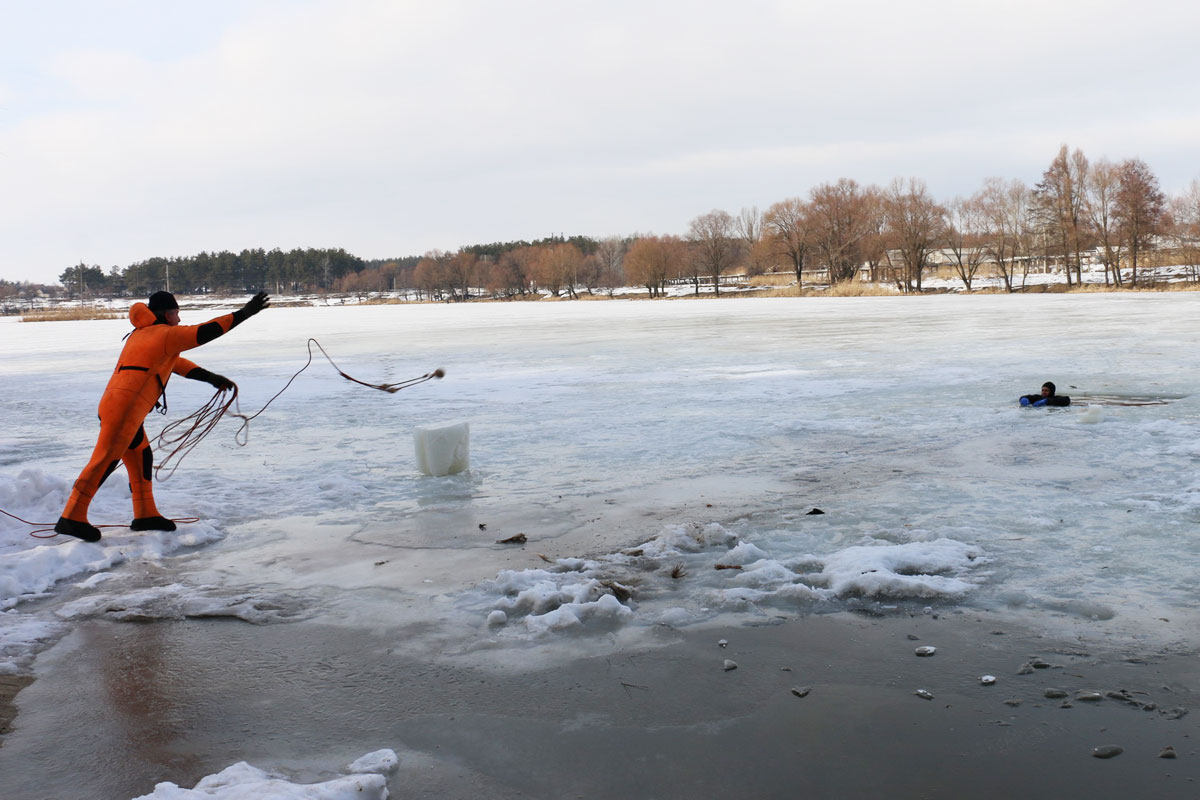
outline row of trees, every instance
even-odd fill
[[[506,298],[527,296],[545,291],[556,297],[578,298],[580,292],[610,291],[625,284],[621,265],[627,244],[626,240],[616,237],[599,240],[577,236],[572,238],[550,237],[535,243],[520,241],[467,247],[455,253],[435,251],[417,259],[385,262],[341,279],[334,287],[339,291],[357,293],[380,291],[410,291],[420,298],[461,301],[480,294]]]
[[[931,267],[951,268],[969,292],[979,275],[996,275],[1008,291],[1016,290],[1031,270],[1056,270],[1068,285],[1082,283],[1084,266],[1102,267],[1106,284],[1138,283],[1149,252],[1166,249],[1195,270],[1200,263],[1200,180],[1178,197],[1167,198],[1150,168],[1141,159],[1093,161],[1063,145],[1035,185],[991,177],[972,195],[939,202],[919,178],[897,179],[886,187],[861,185],[848,177],[814,187],[807,194],[776,202],[764,212],[752,207],[734,215],[718,209],[696,217],[682,236],[639,234],[601,239],[579,236],[467,246],[454,253],[440,252],[389,260],[365,261],[340,249],[203,253],[185,258],[158,258],[107,271],[83,263],[64,271],[59,279],[69,294],[145,295],[162,287],[185,293],[272,291],[404,292],[421,299],[459,301],[480,295],[509,298],[545,293],[571,299],[628,285],[645,287],[652,297],[661,294],[668,284],[712,285],[717,293],[732,273],[748,278],[767,272],[789,272],[799,286],[807,281],[834,284],[861,278],[918,293]]]
[[[1064,145],[1034,187],[1017,180],[988,179],[976,193],[939,204],[920,179],[895,180],[889,187],[862,187],[849,178],[815,187],[806,198],[792,198],[772,205],[762,216],[762,237],[752,245],[766,251],[764,257],[748,259],[749,266],[787,260],[800,282],[805,267],[824,269],[831,283],[850,280],[861,274],[873,282],[891,282],[903,291],[921,291],[924,273],[932,266],[950,265],[968,290],[985,265],[1012,292],[1017,278],[1034,269],[1060,268],[1067,284],[1083,283],[1082,267],[1096,258],[1103,267],[1106,283],[1123,284],[1126,273],[1135,285],[1147,250],[1166,247],[1179,252],[1179,258],[1197,264],[1196,244],[1200,241],[1200,181],[1170,204],[1149,167],[1138,158],[1119,163],[1102,160],[1091,164],[1079,149],[1072,152]]]
[[[908,292],[921,292],[924,277],[932,267],[950,267],[969,292],[980,273],[995,274],[1007,291],[1015,291],[1032,270],[1058,270],[1068,285],[1082,284],[1084,264],[1102,266],[1106,284],[1138,283],[1148,250],[1171,250],[1176,259],[1192,265],[1193,279],[1200,278],[1200,180],[1181,196],[1168,200],[1148,166],[1139,159],[1089,162],[1082,152],[1062,147],[1035,186],[1016,180],[989,179],[972,195],[938,203],[921,179],[898,179],[886,187],[863,186],[848,178],[814,187],[807,195],[776,202],[764,212],[752,207],[734,215],[719,209],[695,217],[684,236],[639,235],[590,243],[590,253],[564,242],[527,245],[477,258],[468,249],[456,254],[431,254],[418,263],[411,284],[427,296],[464,300],[474,286],[498,298],[545,290],[555,296],[625,285],[644,286],[653,298],[670,283],[687,282],[696,293],[709,284],[719,294],[722,280],[733,272],[749,277],[766,272],[791,271],[798,286],[812,279],[832,284],[863,278]]]
[[[807,195],[776,202],[763,213],[745,208],[737,218],[719,209],[694,219],[683,243],[664,238],[646,251],[657,254],[645,263],[655,263],[671,251],[675,262],[690,261],[684,272],[701,272],[711,280],[736,263],[749,274],[788,267],[802,284],[805,271],[818,271],[831,284],[863,277],[871,281],[892,283],[903,291],[921,291],[923,277],[932,266],[951,266],[968,291],[984,267],[999,277],[1009,292],[1032,269],[1059,269],[1068,285],[1082,283],[1084,263],[1102,265],[1107,284],[1137,283],[1148,250],[1170,250],[1177,260],[1191,265],[1193,281],[1200,278],[1200,180],[1179,197],[1167,199],[1151,169],[1141,159],[1090,162],[1082,152],[1063,145],[1034,187],[1017,180],[988,179],[973,195],[939,203],[919,178],[897,179],[887,187],[863,186],[848,178],[814,187]]]
[[[267,251],[260,248],[234,253],[226,251],[171,258],[156,257],[121,268],[113,265],[107,273],[96,265],[79,264],[63,271],[58,280],[72,296],[141,296],[162,289],[188,294],[221,293],[226,292],[242,293],[262,289],[296,292],[330,289],[344,276],[362,270],[366,262],[342,249],[296,249],[285,252],[278,249]]]

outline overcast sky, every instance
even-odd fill
[[[80,261],[108,269],[152,257],[248,248],[341,247],[363,258],[393,257],[490,241],[577,234],[683,233],[692,218],[710,210],[769,205],[845,175],[866,184],[921,176],[940,199],[971,193],[991,174],[1035,182],[1064,142],[1094,158],[1144,158],[1170,193],[1200,176],[1199,4],[1190,2],[831,0],[816,2],[493,0],[211,0],[167,3],[160,0],[0,0],[0,278],[49,282]]]

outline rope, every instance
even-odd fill
[[[173,474],[183,459],[216,425],[232,404],[235,406],[238,392],[235,384],[232,390],[222,389],[217,391],[201,408],[189,415],[164,427],[156,439],[160,446],[172,448],[168,453],[154,468],[156,480],[166,480]],[[160,476],[160,472],[173,460],[175,461],[165,475]],[[191,425],[180,432],[175,432],[190,421]],[[226,392],[230,393],[229,399],[224,401],[222,399]]]
[[[36,527],[29,534],[35,538],[49,539],[59,535],[53,531],[55,523],[33,522],[1,509],[0,513],[25,524]],[[195,517],[171,519],[175,523],[188,524],[198,522],[200,518]],[[130,526],[123,524],[100,524],[92,527],[101,528],[126,528]]]
[[[312,363],[314,345],[341,377],[360,385],[394,394],[401,389],[410,387],[432,379],[444,377],[444,370],[439,368],[418,377],[394,383],[371,384],[358,379],[341,370],[316,339],[311,337],[306,341],[308,356],[305,364],[291,376],[284,386],[270,398],[262,408],[252,414],[242,414],[238,402],[238,387],[218,390],[206,404],[191,414],[164,427],[156,439],[159,445],[169,451],[154,468],[156,480],[167,480],[172,476],[185,456],[203,440],[226,414],[242,421],[234,435],[234,441],[240,448],[248,443],[250,421],[261,415]],[[229,398],[223,398],[228,391]]]

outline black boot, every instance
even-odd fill
[[[172,520],[159,516],[149,517],[137,518],[132,521],[130,528],[135,531],[145,531],[149,530],[168,531],[172,531],[176,530],[176,525]]]
[[[54,527],[54,531],[59,534],[73,536],[88,542],[98,542],[101,538],[101,534],[100,530],[86,522],[77,521],[63,517],[60,518]]]

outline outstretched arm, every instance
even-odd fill
[[[240,309],[230,314],[221,316],[200,325],[190,326],[178,326],[171,328],[166,341],[168,351],[177,353],[203,345],[217,338],[231,330],[242,322],[269,306],[270,299],[266,292],[259,292]]]

